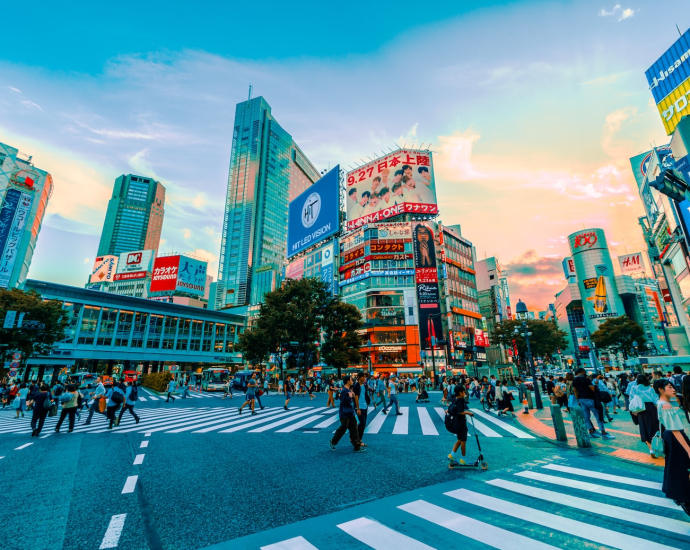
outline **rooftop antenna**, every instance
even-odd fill
[[[402,148],[403,149],[405,149],[406,143],[405,141]]]
[[[682,34],[677,24],[676,23],[676,27],[678,31],[680,37],[681,36],[682,38]]]
[[[253,87],[250,83],[249,85],[248,100],[248,101],[251,100],[252,95]]]
[[[411,147],[411,149],[414,149],[414,147],[416,143],[416,141],[414,142],[413,143]]]

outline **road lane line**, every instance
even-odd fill
[[[464,489],[460,489],[443,494],[462,501],[532,523],[573,536],[578,537],[622,550],[644,549],[649,550],[671,550],[673,547],[651,541],[576,520],[521,505]]]
[[[478,409],[471,409],[471,412],[499,426],[503,429],[514,435],[519,438],[528,439],[534,439],[534,436],[516,428],[510,424],[497,419],[490,415],[485,412]]]
[[[513,550],[518,547],[531,550],[556,550],[555,547],[530,538],[454,512],[422,500],[418,500],[398,507],[400,509],[442,527],[500,550]]]
[[[142,441],[140,447],[141,448],[147,448],[149,443],[149,441]]]
[[[494,479],[486,483],[518,493],[561,505],[575,508],[579,511],[592,512],[610,518],[614,518],[640,525],[648,525],[675,533],[690,536],[690,523],[658,515],[603,503],[528,485],[520,484],[501,479]]]
[[[20,446],[14,449],[15,450],[21,450],[30,446],[34,444],[32,443],[27,443],[25,444]]]
[[[380,430],[388,416],[381,411],[371,420],[365,430],[365,433],[377,434]]]
[[[124,525],[127,514],[122,514],[118,515],[114,515],[111,519],[101,544],[99,550],[114,548],[118,546],[119,541]]]
[[[143,462],[145,455],[146,454],[139,454],[137,455],[136,455],[133,465],[141,465]]]
[[[224,415],[220,418],[210,419],[204,422],[197,423],[190,425],[186,425],[179,424],[184,427],[173,430],[166,431],[166,433],[178,433],[191,430],[202,427],[210,427],[212,431],[213,427],[214,426],[227,421],[230,419],[237,419],[242,417],[235,411],[231,410],[229,415]],[[266,407],[267,412],[256,414],[267,415],[276,414],[280,409],[274,408]]]
[[[145,437],[149,437],[151,436],[151,432],[147,432],[143,435],[145,435]]]
[[[400,407],[399,412],[403,414],[400,416],[396,415],[396,421],[394,425],[393,434],[400,435],[407,435],[409,430],[409,407]]]
[[[311,414],[311,410],[306,411],[298,409],[287,411],[283,411],[279,414],[268,418],[253,419],[253,417],[249,417],[246,422],[235,421],[233,424],[237,424],[225,430],[220,431],[219,433],[233,433],[237,431],[242,430],[248,427],[272,421],[279,418],[285,418],[289,417],[291,418],[298,413],[302,416],[305,414]]]
[[[340,420],[339,415],[336,415],[314,426],[313,427],[313,428],[318,429],[326,428],[337,422]]]
[[[614,488],[602,485],[548,475],[530,471],[515,473],[515,475],[526,478],[544,482],[594,493],[637,502],[654,505],[675,510],[679,510],[672,500],[662,497],[657,497],[624,489]]]
[[[662,483],[642,480],[638,478],[632,478],[608,474],[596,471],[593,471],[554,464],[544,465],[543,468],[582,476],[595,478],[601,480],[611,481],[616,483],[633,485],[637,487],[642,487],[660,490],[662,490]]]
[[[121,494],[124,494],[133,493],[135,489],[138,478],[137,474],[136,476],[131,476],[127,477],[127,479]]]
[[[435,550],[434,548],[396,531],[382,524],[367,518],[362,517],[342,524],[337,525],[337,527],[356,539],[370,547],[376,550],[400,550],[401,548],[407,550]]]
[[[287,433],[295,431],[301,427],[311,423],[319,419],[323,418],[323,415],[319,414],[315,414],[317,415],[310,416],[296,423],[276,431],[276,433]]]
[[[437,436],[439,434],[430,416],[426,407],[416,407],[422,429],[423,435],[433,435]]]
[[[250,430],[249,429],[249,433],[260,433],[288,423],[293,421],[294,419],[303,417],[319,411],[325,409],[325,407],[320,407],[314,409],[299,413],[266,425]]]
[[[209,427],[194,431],[191,433],[208,433],[208,432],[220,430],[229,426],[233,426],[241,424],[245,424],[255,419],[249,414],[244,416],[236,415],[233,420],[219,424],[215,424]],[[258,412],[257,414],[261,419],[269,417],[272,418],[276,418],[287,413],[283,410],[275,409],[267,412]]]
[[[300,536],[290,539],[266,546],[261,547],[261,550],[319,550],[305,539]]]

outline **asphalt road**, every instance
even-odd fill
[[[144,418],[140,431],[122,430],[56,434],[47,428],[40,439],[13,432],[21,428],[0,428],[0,465],[5,473],[5,505],[0,512],[0,525],[7,526],[3,549],[75,549],[115,547],[125,549],[197,549],[234,540],[232,548],[259,548],[266,539],[276,542],[299,521],[329,521],[333,514],[358,513],[358,509],[427,488],[477,486],[490,476],[520,466],[533,467],[556,460],[578,460],[601,469],[625,469],[631,475],[660,480],[660,471],[634,466],[612,459],[603,459],[592,452],[561,448],[537,438],[518,437],[491,421],[483,418],[484,425],[494,427],[500,436],[479,436],[489,471],[449,470],[447,458],[455,437],[444,431],[433,402],[425,406],[439,434],[425,436],[420,422],[428,415],[417,410],[412,393],[399,398],[409,418],[407,433],[400,433],[395,417],[386,419],[378,433],[365,434],[369,452],[354,454],[346,436],[334,453],[327,444],[336,425],[315,431],[309,424],[286,434],[277,432],[291,423],[260,432],[211,430],[201,434],[191,430],[173,433],[171,414],[199,414],[207,420],[187,420],[187,425],[205,425],[210,414],[236,415],[213,420],[224,424],[253,421],[268,417],[237,417],[234,410],[242,401],[205,397],[167,404],[152,397],[138,407]],[[291,404],[298,416],[305,407],[324,408],[326,397],[320,394],[314,401],[297,397]],[[282,414],[282,397],[272,396],[262,399],[267,413]],[[0,413],[2,427],[13,421],[7,411]],[[469,457],[476,455],[476,443],[471,439],[468,444]],[[351,546],[341,547],[366,548],[354,538]],[[435,548],[449,548],[443,540]],[[274,534],[264,540],[262,532]],[[273,425],[266,419],[261,426]]]

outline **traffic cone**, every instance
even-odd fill
[[[523,405],[524,407],[523,414],[529,414],[528,402],[526,398],[526,396],[523,400]]]

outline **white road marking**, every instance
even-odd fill
[[[367,518],[362,517],[342,524],[337,525],[337,527],[368,546],[376,550],[400,550],[401,548],[407,550],[434,550],[434,548],[418,541],[377,522]]]
[[[141,396],[139,396],[138,399],[140,401],[145,402],[148,400],[145,397]]]
[[[633,485],[637,487],[643,487],[653,489],[662,490],[662,483],[642,480],[638,478],[632,478],[608,474],[601,472],[582,469],[559,465],[557,464],[544,465],[543,468],[582,476],[595,478],[600,480],[604,480],[619,483]]]
[[[111,519],[99,549],[102,550],[110,548],[117,548],[124,525],[127,514],[121,514],[119,515],[114,515]]]
[[[136,455],[133,465],[138,465],[142,464],[145,456],[145,454],[139,454],[137,455]]]
[[[129,476],[127,479],[121,494],[124,494],[133,493],[135,489],[138,478],[137,474],[136,476]]]
[[[454,512],[422,500],[418,500],[398,507],[400,509],[426,520],[455,532],[501,550],[513,550],[517,548],[522,548],[530,550],[557,550],[552,546],[541,542]]]
[[[251,414],[243,416],[236,415],[233,420],[219,424],[215,424],[209,427],[206,427],[200,430],[193,431],[192,433],[205,433],[218,430],[232,426],[245,425],[252,421],[256,420]],[[261,412],[257,413],[260,419],[270,418],[269,419],[277,418],[288,413],[283,410],[275,409],[267,412]]]
[[[495,437],[499,438],[504,437],[498,433],[491,428],[479,421],[475,419],[467,422],[473,422],[475,427],[477,431],[488,437]],[[434,408],[441,418],[445,423],[445,410],[439,406]]]
[[[145,437],[149,437],[151,436],[151,432],[147,432],[143,435],[145,435]]]
[[[398,435],[407,435],[409,430],[409,407],[401,407],[399,412],[403,414],[400,416],[396,416],[396,420],[393,431],[392,433]]]
[[[311,545],[307,540],[300,536],[290,539],[266,546],[261,547],[261,550],[318,550],[315,546]]]
[[[302,420],[291,425],[276,431],[276,433],[289,433],[299,429],[299,428],[324,417],[322,416],[324,415],[318,414],[302,419]]]
[[[324,428],[326,428],[337,422],[339,422],[339,415],[336,415],[332,417],[312,427],[319,429]]]
[[[379,414],[374,417],[366,428],[365,433],[377,434],[380,430],[388,416],[381,411]]]
[[[673,547],[643,539],[576,520],[553,514],[464,489],[458,489],[444,494],[446,495],[484,508],[539,525],[551,530],[561,531],[572,536],[579,537],[622,550],[635,550],[643,548],[647,550],[671,550]]]
[[[672,500],[661,497],[656,497],[623,489],[609,487],[602,485],[542,474],[530,471],[516,473],[515,475],[526,478],[562,486],[595,493],[600,495],[604,495],[658,506],[675,510],[678,510],[678,506],[674,504]]]
[[[607,517],[619,519],[641,525],[648,525],[683,535],[690,536],[690,523],[640,511],[607,504],[570,495],[521,484],[501,479],[494,479],[486,483],[518,493],[561,505],[575,508],[579,511],[588,511]]]
[[[437,430],[430,416],[426,407],[417,407],[418,414],[422,430],[423,435],[439,435]]]
[[[534,439],[534,436],[516,428],[510,424],[502,421],[490,415],[485,412],[478,409],[471,409],[471,412],[499,426],[503,429],[514,435],[519,438],[530,439]]]
[[[25,444],[20,446],[14,449],[15,450],[21,450],[30,446],[34,444],[32,443],[27,443]]]
[[[321,407],[315,409],[309,410],[292,415],[288,417],[252,430],[249,430],[249,433],[260,433],[274,428],[291,422],[296,418],[300,418],[318,411],[325,408]]]
[[[140,445],[140,448],[147,448],[149,443],[149,441],[142,441]]]

